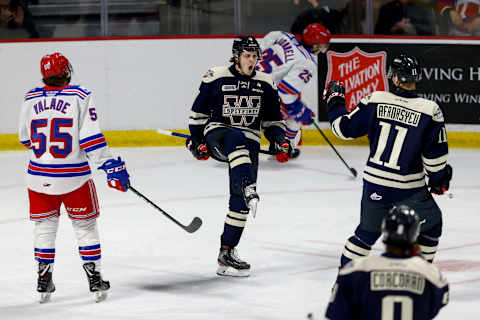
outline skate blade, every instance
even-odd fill
[[[107,297],[108,295],[106,291],[97,291],[92,295],[94,295],[94,299],[96,303],[98,303],[104,301]]]
[[[42,303],[46,303],[50,301],[51,293],[49,292],[44,292],[46,293],[41,293],[40,296],[39,303],[44,304]]]
[[[240,277],[249,277],[250,273],[250,269],[238,270],[228,266],[219,266],[216,273],[220,276]]]

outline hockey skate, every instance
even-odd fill
[[[243,191],[245,200],[245,201],[249,209],[250,213],[252,213],[254,217],[256,216],[257,206],[259,201],[259,197],[256,191],[256,184],[254,183],[244,187]]]
[[[110,282],[102,279],[100,272],[95,271],[95,262],[89,262],[82,265],[86,273],[88,278],[90,291],[93,292],[94,296],[95,302],[101,302],[107,298],[107,291],[110,287]]]
[[[52,279],[52,265],[44,262],[40,262],[39,265],[37,286],[37,290],[40,294],[39,303],[47,303],[50,299],[51,293],[55,292],[55,286]]]
[[[299,157],[300,153],[301,153],[299,148],[294,148],[292,154],[291,159],[294,159]]]
[[[226,248],[222,247],[219,252],[218,261],[217,275],[223,276],[242,277],[248,277],[250,274],[250,266],[247,262],[243,261],[238,257],[237,252],[235,248]]]

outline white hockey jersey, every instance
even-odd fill
[[[25,96],[20,115],[19,140],[23,145],[31,150],[30,160],[27,172],[27,182],[28,188],[34,191],[47,194],[65,194],[78,188],[91,178],[91,171],[88,161],[89,159],[96,168],[112,157],[98,123],[98,118],[91,91],[77,85],[72,86],[36,88],[28,92]]]
[[[315,55],[297,41],[294,34],[278,31],[272,31],[259,41],[262,52],[262,58],[257,67],[258,70],[270,74],[277,86],[280,98],[283,104],[287,107],[296,105],[301,98],[301,92],[309,81],[316,75],[317,59]]]

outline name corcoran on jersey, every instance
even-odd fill
[[[77,189],[92,177],[88,159],[96,166],[98,166],[112,157],[98,123],[98,117],[91,91],[78,85],[72,85],[63,87],[50,87],[36,88],[27,92],[25,96],[20,116],[19,137],[22,144],[29,149],[33,149],[27,171],[27,178],[28,188],[34,191],[47,194],[64,194]]]

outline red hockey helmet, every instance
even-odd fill
[[[42,57],[41,62],[41,73],[44,79],[52,76],[56,76],[60,77],[64,75],[69,79],[73,70],[71,65],[67,58],[60,53],[57,52],[52,54],[48,54]]]
[[[328,45],[329,41],[330,41],[331,35],[327,28],[322,25],[323,24],[317,23],[312,23],[307,26],[303,31],[301,36],[302,40],[302,43],[310,47],[311,47],[315,44],[323,44]]]

